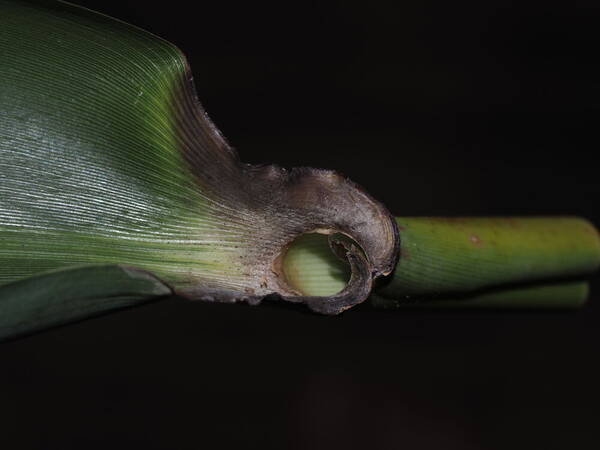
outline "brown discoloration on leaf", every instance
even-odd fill
[[[410,255],[407,249],[405,248],[401,248],[400,253],[400,258],[405,260],[410,259]]]
[[[470,242],[477,246],[481,245],[482,241],[481,240],[477,235],[473,234],[469,236],[469,238]]]
[[[187,76],[173,101],[181,105],[175,118],[180,130],[182,155],[202,191],[241,222],[252,242],[244,242],[244,254],[238,260],[243,269],[245,284],[241,293],[217,282],[202,283],[181,293],[190,297],[216,301],[246,301],[256,304],[263,297],[275,294],[286,301],[306,303],[312,310],[328,314],[336,314],[368,298],[373,279],[393,273],[399,253],[399,238],[396,222],[384,206],[369,195],[359,186],[335,171],[307,168],[285,169],[274,165],[260,166],[244,164],[207,117],[196,98],[191,78]],[[281,258],[287,248],[300,234],[318,232],[331,235],[341,233],[353,239],[360,248],[343,246],[343,253],[352,266],[351,280],[343,291],[331,297],[303,297],[286,283],[281,266]]]

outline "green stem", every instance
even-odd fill
[[[396,218],[400,233],[401,251],[399,262],[388,284],[380,287],[372,297],[372,303],[379,307],[391,307],[418,302],[428,306],[555,307],[579,307],[587,295],[587,284],[576,281],[594,272],[600,265],[600,240],[597,230],[586,220],[574,217],[507,217],[503,218]],[[297,240],[286,256],[284,267],[289,282],[299,290],[309,295],[327,295],[343,286],[348,276],[342,263],[331,255],[323,235],[306,235]]]
[[[371,294],[370,301],[373,307],[386,309],[407,308],[498,308],[533,309],[541,308],[548,309],[578,308],[584,304],[589,292],[589,283],[585,281],[575,281],[570,282],[539,284],[513,288],[495,289],[473,294],[465,294],[454,297],[446,298],[442,297],[426,298],[413,297],[408,299],[397,298],[393,299],[383,297],[377,294]]]

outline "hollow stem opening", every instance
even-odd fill
[[[308,233],[300,236],[290,244],[283,258],[282,268],[287,284],[302,295],[311,296],[328,296],[336,294],[344,289],[350,279],[351,272],[350,267],[345,259],[341,259],[333,253],[328,241],[328,235],[316,233]]]

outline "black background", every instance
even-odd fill
[[[600,325],[600,285],[596,279],[590,303],[580,312],[379,312],[362,308],[332,319],[269,305],[254,307],[166,301],[72,325],[1,345],[0,374],[3,448],[75,449],[142,448],[438,449],[596,449],[599,444],[600,371],[597,366]],[[522,2],[480,1],[201,2],[79,1],[83,5],[140,26],[178,45],[190,58],[200,99],[214,121],[247,162],[335,168],[364,186],[398,215],[518,215],[577,214],[600,223],[596,154],[600,92],[600,5],[597,1],[526,4]]]

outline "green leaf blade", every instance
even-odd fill
[[[209,153],[223,143],[215,135],[189,136],[183,131],[182,122],[189,119],[188,102],[196,99],[188,94],[190,71],[185,58],[175,46],[145,31],[86,9],[60,2],[0,0],[0,170],[0,285],[48,270],[78,264],[112,263],[132,265],[154,271],[164,279],[182,285],[197,283],[199,277],[219,276],[228,270],[226,260],[235,258],[235,242],[243,232],[233,223],[216,216],[213,204],[199,186],[184,157],[185,149],[197,144]]]
[[[35,276],[9,284],[0,287],[0,340],[5,340],[105,313],[149,302],[172,294],[171,289],[151,274],[137,269],[115,265],[94,265],[59,270]]]

